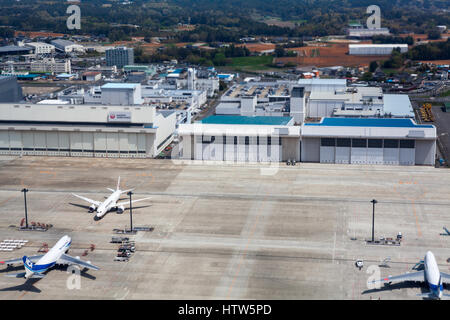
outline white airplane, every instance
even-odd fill
[[[25,270],[25,272],[11,274],[7,274],[8,277],[23,278],[43,278],[46,271],[56,265],[70,265],[75,264],[90,269],[99,270],[99,268],[91,264],[90,261],[85,262],[79,259],[79,257],[74,257],[64,254],[68,251],[71,244],[71,238],[65,234],[45,255],[39,255],[14,259],[5,261],[0,261],[1,264],[5,264],[8,266],[18,263],[23,263]]]
[[[119,213],[123,213],[125,209],[125,205],[130,202],[126,202],[117,203],[123,193],[126,193],[135,189],[120,190],[120,176],[118,179],[116,190],[108,188],[112,193],[106,200],[102,202],[93,200],[76,194],[71,193],[72,195],[81,199],[91,204],[89,208],[89,212],[91,213],[95,211],[97,212],[95,218],[93,219],[97,220],[101,219],[108,211],[115,210]],[[133,203],[149,199],[151,198],[149,197],[141,199],[135,200],[130,201]]]
[[[425,282],[429,285],[430,292],[422,294],[418,294],[418,296],[441,299],[443,297],[450,297],[448,294],[443,294],[443,284],[450,284],[450,274],[440,272],[435,258],[432,252],[428,251],[425,256],[423,263],[424,267],[424,270],[419,271],[391,277],[392,276],[387,277],[383,279],[373,281],[370,283],[382,282],[380,283],[390,284],[395,281],[401,282],[406,281],[410,281]]]

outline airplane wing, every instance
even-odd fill
[[[58,263],[65,264],[76,264],[85,267],[89,269],[99,270],[99,268],[93,265],[88,263],[81,260],[65,254],[63,254],[58,261]]]
[[[98,206],[102,203],[101,202],[90,199],[82,196],[77,195],[73,193],[72,194],[72,195],[77,197],[92,204],[96,204],[94,205]]]
[[[132,200],[131,203],[133,203],[146,200],[151,199],[151,197],[147,197],[147,198],[138,199],[136,200]],[[123,205],[124,205],[124,206],[130,203],[129,201],[127,202],[123,202],[115,204],[118,206]]]
[[[391,276],[383,278],[379,280],[372,281],[371,283],[379,282],[384,283],[396,282],[411,281],[424,281],[425,279],[424,270],[417,272],[408,273],[401,275],[391,277]]]
[[[443,283],[450,284],[450,274],[445,274],[447,273],[440,272],[442,281]]]
[[[19,263],[23,264],[23,258],[20,258],[16,259],[8,260],[4,261],[0,261],[0,264],[4,264],[8,265],[11,264],[15,264]],[[40,258],[44,256],[45,255],[36,255],[34,256],[29,256],[28,259],[32,261],[30,262],[36,263]]]

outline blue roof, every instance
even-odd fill
[[[133,83],[107,83],[100,88],[103,89],[133,89],[139,84]]]
[[[219,115],[213,115],[201,120],[202,123],[207,124],[219,124],[242,125],[287,125],[291,121],[291,117],[264,116],[241,116]]]
[[[433,128],[433,125],[419,125],[413,122],[412,119],[378,118],[323,118],[320,123],[305,123],[305,125],[312,126],[339,126],[362,127],[390,127],[423,128]]]

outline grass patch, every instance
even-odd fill
[[[439,94],[439,97],[449,97],[450,95],[450,90],[448,90]]]
[[[272,56],[250,56],[248,57],[240,57],[232,58],[232,62],[228,66],[236,68],[239,68],[243,70],[247,69],[250,70],[262,70],[269,69],[272,62],[273,58]]]
[[[398,73],[398,69],[394,69],[382,68],[382,70],[386,75],[390,75]]]

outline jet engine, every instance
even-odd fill
[[[96,210],[96,206],[95,205],[91,205],[89,208],[89,212],[91,213],[95,211]]]
[[[117,212],[118,214],[122,214],[123,213],[125,209],[123,205],[121,205],[117,207]]]

